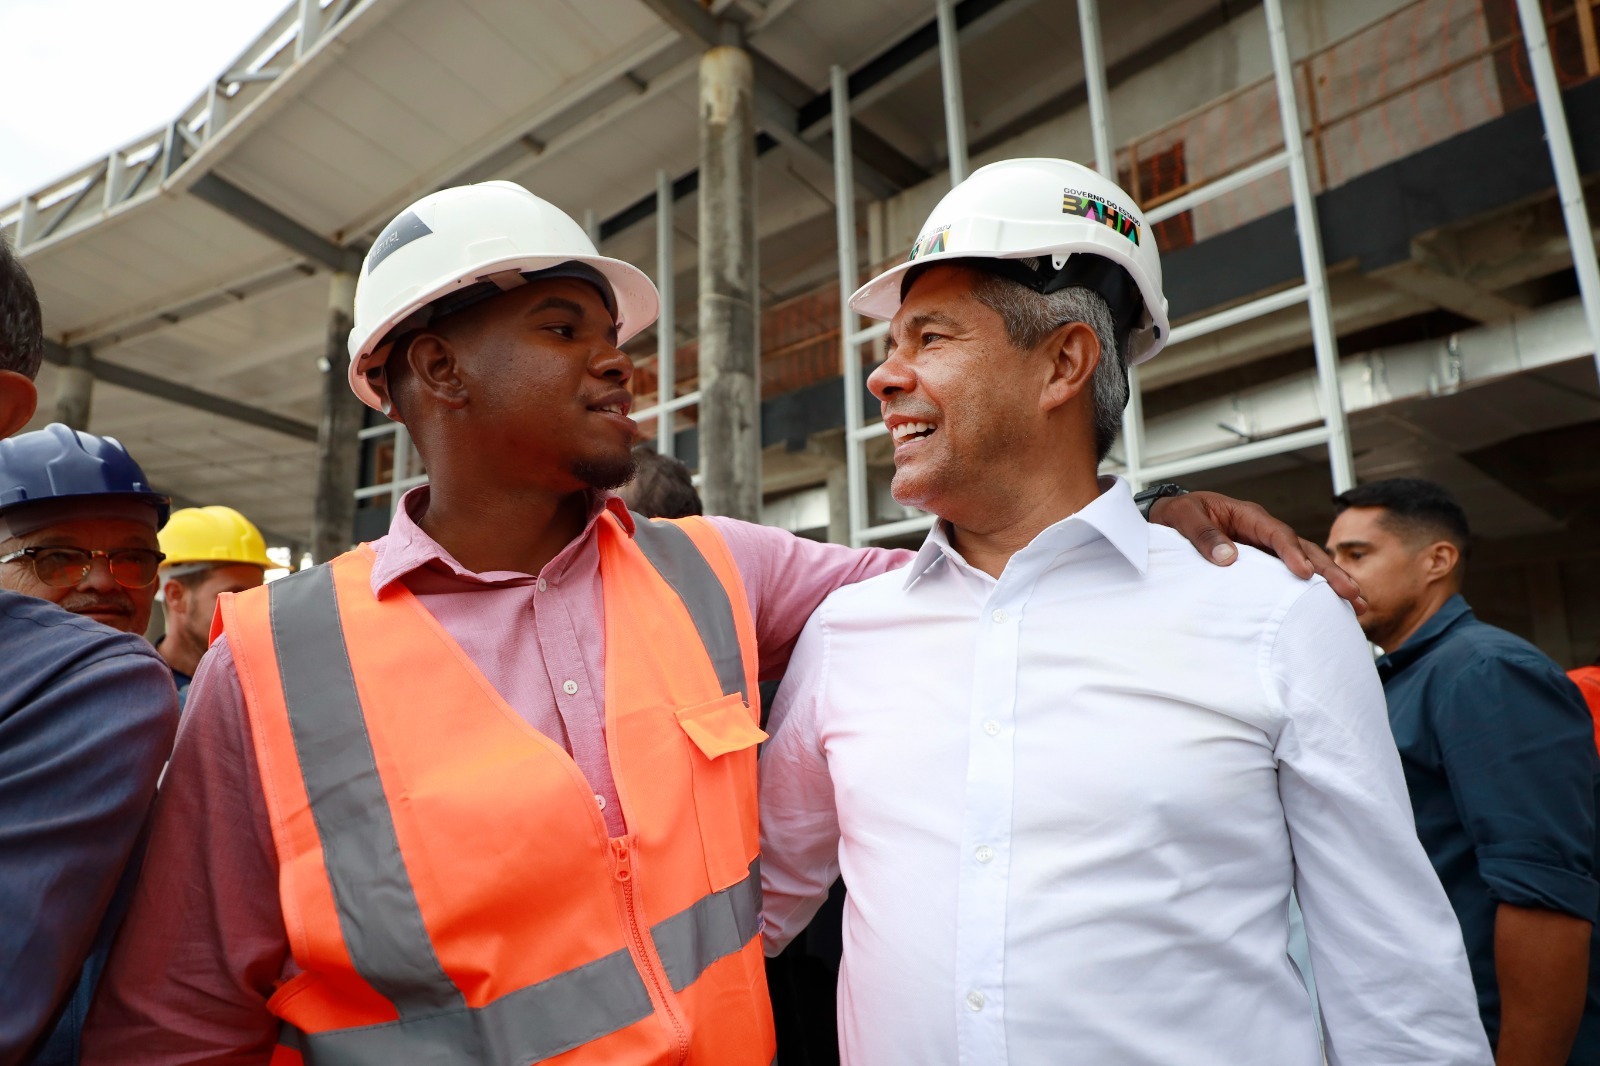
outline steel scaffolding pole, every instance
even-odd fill
[[[952,188],[966,178],[968,166],[966,126],[959,54],[959,35],[955,18],[953,0],[936,0],[936,15],[950,174]]]
[[[865,463],[860,436],[863,420],[861,365],[858,328],[860,318],[848,307],[857,274],[857,259],[850,115],[847,77],[842,67],[835,65],[830,71],[834,148],[834,170],[839,279],[841,353],[846,435],[845,444],[850,544],[861,547],[861,532],[867,524],[867,504]]]
[[[1109,181],[1117,182],[1116,160],[1112,145],[1108,92],[1100,33],[1097,0],[1077,0],[1079,22],[1096,170]],[[1127,366],[1128,400],[1123,412],[1122,429],[1125,475],[1136,492],[1142,488],[1144,429],[1138,369]],[[1125,359],[1127,353],[1118,353]]]
[[[673,241],[674,204],[672,183],[665,170],[657,170],[656,185],[657,286],[660,294],[660,308],[657,326],[658,338],[657,368],[658,374],[657,405],[661,408],[657,427],[657,450],[660,455],[674,457],[676,410],[664,406],[675,398],[676,386],[675,351],[676,347],[674,246]]]
[[[1536,94],[1543,122],[1579,286],[1585,316],[1594,350],[1597,373],[1600,373],[1600,270],[1583,192],[1539,0],[1516,0],[1534,81]]]
[[[1090,115],[1091,133],[1095,159],[1095,169],[1110,181],[1117,181],[1115,158],[1113,153],[1108,105],[1108,92],[1099,25],[1097,0],[1079,0],[1077,5],[1085,73],[1085,84]]]
[[[1339,355],[1334,330],[1315,202],[1305,162],[1303,136],[1294,85],[1294,71],[1290,56],[1281,0],[1264,0],[1268,37],[1276,85],[1309,310],[1318,376],[1322,391],[1324,419],[1328,430],[1328,454],[1336,494],[1355,487],[1353,458],[1339,382]]]

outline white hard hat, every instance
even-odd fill
[[[856,291],[849,302],[853,311],[874,319],[891,319],[899,308],[908,272],[940,260],[977,259],[1004,261],[1004,269],[995,271],[1045,293],[1080,284],[1106,295],[1115,316],[1119,303],[1125,305],[1129,330],[1124,361],[1131,366],[1152,358],[1166,342],[1169,327],[1156,239],[1131,199],[1120,187],[1085,166],[1062,159],[1037,158],[1000,161],[982,167],[949,192],[932,211],[906,261],[887,270]]]
[[[384,401],[367,374],[384,366],[399,328],[422,328],[433,317],[470,305],[474,297],[517,287],[534,273],[585,278],[610,287],[606,295],[622,343],[653,323],[659,312],[659,295],[652,281],[634,265],[600,255],[581,226],[562,211],[511,181],[494,181],[442,190],[416,201],[389,224],[365,256],[354,299],[354,323],[349,339],[351,389],[369,406],[385,411]]]

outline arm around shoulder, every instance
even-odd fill
[[[769,722],[772,735],[760,754],[760,790],[764,945],[767,955],[775,955],[806,926],[825,898],[838,873],[837,852],[839,830],[832,783],[820,737],[818,713],[825,701],[827,678],[827,630],[823,611],[816,613],[801,636]]]

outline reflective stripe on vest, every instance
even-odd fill
[[[749,701],[740,649],[731,604],[724,588],[699,550],[683,530],[666,522],[651,521],[634,512],[634,542],[684,603],[712,661],[724,695],[738,693]]]
[[[366,1063],[429,1062],[434,1049],[448,1061],[520,1064],[551,1057],[650,1017],[653,1006],[631,956],[623,949],[471,1009],[438,960],[405,866],[351,669],[331,568],[323,566],[284,578],[265,590],[287,717],[343,938],[356,972],[397,1009],[396,1022],[304,1034],[284,1026],[284,1044],[309,1063],[361,1066]],[[677,527],[639,520],[636,544],[685,604],[726,696],[746,688],[736,624],[727,592],[692,540]],[[682,992],[716,961],[741,950],[757,935],[760,906],[759,873],[754,863],[744,879],[651,926],[652,937],[674,991]]]
[[[309,1034],[285,1025],[279,1042],[300,1052],[308,1063],[333,1066],[388,1066],[400,1062],[419,1062],[417,1048],[441,1048],[462,1056],[464,1049],[477,1049],[476,1062],[521,1064],[549,1058],[649,1017],[653,1009],[628,953],[621,951],[533,986],[513,992],[481,1008],[405,1019],[395,1023]],[[654,926],[651,931],[676,992],[687,988],[716,960],[739,951],[757,933],[761,901],[759,868],[753,863],[749,876],[738,884],[700,900],[689,909]]]

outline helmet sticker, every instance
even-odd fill
[[[1071,214],[1104,224],[1136,245],[1140,245],[1140,224],[1132,213],[1091,194],[1068,187],[1063,191],[1062,214]]]
[[[367,256],[365,272],[370,276],[377,266],[392,253],[410,242],[433,232],[413,211],[407,210],[395,219],[376,240]]]
[[[914,261],[922,256],[947,251],[947,238],[951,227],[946,225],[920,235],[914,245],[907,261]]]

